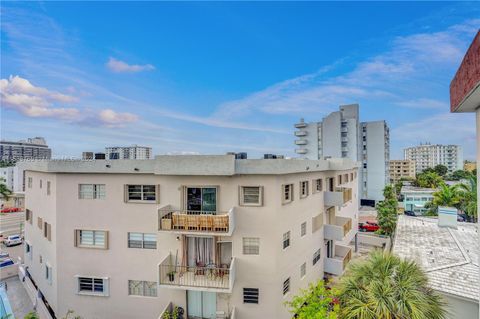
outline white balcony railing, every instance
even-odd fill
[[[352,200],[352,188],[338,187],[333,192],[329,191],[325,191],[324,194],[324,205],[327,206],[342,206],[346,204],[348,202]]]
[[[298,145],[306,145],[308,143],[306,139],[297,139],[299,140],[295,140],[295,144]]]
[[[333,224],[324,224],[324,235],[325,239],[332,240],[343,241],[345,237],[350,231],[352,228],[352,219],[350,218],[335,216]]]
[[[331,258],[325,258],[325,263],[324,272],[339,276],[342,275],[351,259],[352,255],[352,249],[348,246],[339,245],[335,245],[335,255]]]
[[[215,265],[208,265],[203,267],[193,266],[185,266],[178,264],[180,263],[175,264],[176,258],[170,254],[158,265],[159,269],[159,278],[158,280],[159,286],[170,288],[194,290],[231,293],[234,285],[236,267],[235,258],[232,258],[230,265],[223,265],[219,266]]]
[[[307,132],[305,131],[295,131],[294,135],[295,133],[295,136],[301,137],[299,136],[306,136],[307,134]]]
[[[227,212],[186,211],[176,209],[169,205],[158,210],[158,227],[159,231],[172,232],[176,233],[189,234],[220,235],[231,236],[235,228],[235,207],[232,208]]]
[[[306,149],[295,149],[295,152],[298,154],[305,154],[309,151]]]

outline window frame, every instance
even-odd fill
[[[152,281],[138,280],[134,280],[128,279],[127,283],[128,287],[128,295],[131,296],[141,297],[156,298],[158,295],[157,282]],[[140,284],[141,286],[140,288],[136,287],[132,288],[131,285],[133,283]],[[135,293],[135,289],[140,289],[140,293]],[[148,288],[148,284],[152,285],[153,283],[153,288],[149,287]],[[151,291],[148,294],[147,291]]]
[[[109,232],[106,230],[102,230],[82,229],[75,229],[75,247],[81,248],[98,249],[102,249],[107,250],[109,245],[108,242]],[[92,237],[93,243],[92,245],[86,244],[82,244],[81,241],[81,233],[84,232],[92,232]],[[104,234],[104,242],[103,246],[96,246],[95,243],[95,234],[98,232],[103,232]]]
[[[285,296],[289,293],[290,289],[290,277],[287,278],[287,279],[283,281],[283,296]]]
[[[76,275],[77,287],[77,294],[79,295],[100,296],[109,296],[109,278],[107,277],[90,276],[86,275]],[[82,279],[91,279],[92,281],[92,290],[82,290],[80,280]],[[102,280],[102,292],[96,292],[95,289],[95,280]]]
[[[292,183],[288,183],[290,184],[283,184],[282,187],[282,204],[284,205],[293,202],[294,198],[293,199],[294,189],[294,184]],[[288,199],[286,198],[287,192],[287,186],[288,188]]]
[[[153,184],[126,184],[125,187],[125,202],[128,203],[158,203],[159,201],[159,185]],[[150,194],[153,192],[144,190],[145,186],[154,187],[154,191],[155,199],[144,199],[146,194]],[[131,194],[133,194],[133,193],[137,194],[138,193],[140,197],[140,199],[130,199]],[[136,186],[140,186],[140,190],[138,191],[130,191],[130,187],[134,187]]]
[[[282,244],[283,250],[286,250],[289,246],[290,248],[291,242],[290,243],[291,236],[291,231],[288,231],[283,234]]]
[[[308,180],[304,180],[299,182],[300,193],[300,197],[301,199],[305,198],[309,196],[309,182]]]
[[[244,186],[240,186],[239,193],[239,205],[242,206],[247,206],[258,207],[263,206],[263,198],[264,194],[263,190],[263,186],[256,186],[258,185],[250,186],[246,185]],[[245,189],[247,188],[257,188],[258,190],[258,202],[256,203],[249,202],[251,203],[249,203],[245,201]]]
[[[320,262],[321,256],[321,248],[320,248],[314,252],[312,260],[312,264],[314,267],[319,260]]]
[[[246,304],[259,304],[259,288],[248,288],[244,287],[243,290],[243,303]]]
[[[306,262],[304,262],[300,267],[300,278],[302,279],[306,277]]]
[[[106,197],[106,184],[92,184],[83,183],[79,184],[78,185],[78,199],[83,200],[104,200]],[[82,187],[87,187],[85,186],[92,186],[91,193],[90,195],[88,190],[82,190]]]
[[[242,251],[243,255],[259,255],[260,253],[260,237],[243,237],[242,240]],[[250,241],[249,245],[245,242]],[[255,240],[257,245],[255,246]]]
[[[301,223],[301,227],[300,236],[302,237],[306,236],[307,232],[307,221],[305,221]]]
[[[51,195],[51,181],[47,181],[46,192],[48,197],[49,196]]]
[[[153,233],[132,232],[128,232],[127,235],[127,248],[140,249],[145,249],[156,250],[157,248],[157,243],[158,239],[157,234]],[[155,236],[154,247],[149,246],[144,244],[147,242],[147,243],[151,243],[154,241],[149,240],[145,240],[145,235],[151,235]],[[132,239],[130,237],[131,234],[135,234],[143,236],[142,237],[141,241]],[[131,244],[135,242],[141,242],[141,247],[136,246]]]
[[[321,178],[317,178],[312,181],[312,192],[315,193],[319,193],[323,191],[323,179]]]

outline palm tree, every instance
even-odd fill
[[[465,212],[469,217],[477,218],[478,214],[477,207],[477,182],[476,178],[472,177],[469,180],[469,184],[458,184],[458,188],[459,204],[459,208]]]
[[[4,199],[4,200],[8,201],[9,198],[12,193],[12,191],[11,190],[7,188],[6,184],[4,184],[5,179],[4,178],[0,178],[0,197],[3,197]]]
[[[432,202],[434,206],[442,206],[453,207],[457,205],[459,203],[460,199],[458,190],[458,186],[455,185],[451,186],[444,184],[442,184],[437,192],[433,193],[433,198]]]
[[[415,186],[426,188],[436,188],[443,184],[444,184],[443,178],[435,172],[433,171],[426,171],[428,172],[423,172],[417,175],[417,177],[415,181]]]
[[[403,260],[396,256],[387,252],[376,251],[371,254],[368,259],[362,262],[352,263],[342,279],[340,285],[340,307],[343,319],[381,319],[404,318],[421,319],[419,318],[440,319],[446,318],[445,304],[440,295],[429,287],[426,273],[413,261]]]

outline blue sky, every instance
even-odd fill
[[[155,154],[221,154],[228,151],[247,151],[253,158],[267,152],[293,156],[293,125],[302,116],[308,121],[318,121],[341,104],[360,103],[362,121],[385,119],[391,128],[391,158],[402,158],[402,148],[422,142],[462,144],[467,159],[475,157],[475,126],[472,114],[449,114],[449,84],[480,24],[480,4],[472,2],[455,3],[445,2],[337,2],[306,2],[302,3],[274,2],[251,3],[164,2],[1,2],[1,138],[13,140],[44,135],[56,156],[80,156],[84,150],[102,151],[106,145],[141,144],[153,146]]]

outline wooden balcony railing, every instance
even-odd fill
[[[233,234],[234,224],[234,217],[235,209],[233,208],[226,212],[221,213],[213,211],[185,211],[174,209],[169,205],[159,209],[159,231],[170,231],[182,233],[203,233],[229,235]]]

